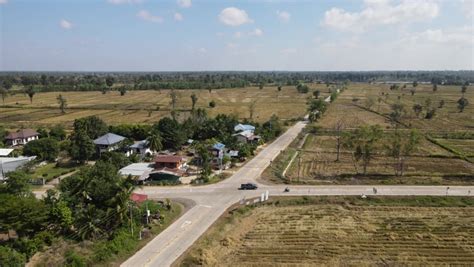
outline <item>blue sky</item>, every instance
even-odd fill
[[[474,31],[473,0],[357,0],[309,1],[249,0],[243,1],[189,0],[0,0],[0,58],[0,70],[65,71],[188,71],[221,70],[391,70],[405,69],[418,70],[474,69]]]

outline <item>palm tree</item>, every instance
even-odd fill
[[[149,146],[150,149],[154,152],[160,151],[163,147],[162,142],[162,138],[158,131],[153,131],[147,139]]]

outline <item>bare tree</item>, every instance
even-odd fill
[[[342,143],[342,133],[345,127],[345,124],[341,118],[339,121],[337,121],[334,127],[336,134],[336,141],[337,156],[336,161],[337,163],[340,159],[340,150]]]

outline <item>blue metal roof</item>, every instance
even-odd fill
[[[124,140],[125,138],[125,137],[111,133],[108,133],[94,140],[94,144],[99,145],[107,145],[107,146],[116,144]]]
[[[219,143],[217,143],[213,145],[213,149],[219,150],[223,150],[225,147],[225,145],[221,143],[217,142]]]
[[[247,124],[238,124],[234,127],[234,131],[252,131],[252,133],[255,129],[255,127],[251,125]]]

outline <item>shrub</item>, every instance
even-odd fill
[[[0,265],[3,266],[10,266],[14,267],[18,266],[24,266],[26,262],[26,258],[24,254],[20,253],[13,249],[5,246],[0,246]]]

